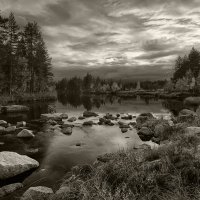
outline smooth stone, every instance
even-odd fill
[[[38,186],[34,187],[31,187],[24,193],[20,199],[21,200],[49,200],[53,194],[54,194],[52,189],[44,186]]]
[[[23,129],[22,131],[17,134],[17,137],[24,138],[31,138],[35,137],[35,136],[32,131],[27,129]]]
[[[10,194],[18,189],[22,188],[23,186],[23,184],[19,183],[15,183],[7,185],[6,185],[0,188],[0,197],[3,197],[9,194]]]
[[[72,117],[68,119],[69,122],[73,122],[77,120],[76,117]]]
[[[6,151],[2,151],[1,153],[0,151],[0,179],[6,179],[12,177],[13,177],[24,172],[28,171],[33,168],[37,168],[39,165],[39,163],[35,160],[25,155],[21,155],[17,153],[13,152]]]
[[[97,117],[99,115],[94,112],[88,111],[84,111],[83,116],[83,117],[87,117],[85,118],[90,117]]]
[[[55,120],[51,119],[50,119],[46,122],[49,124],[54,126],[58,124],[57,123]]]

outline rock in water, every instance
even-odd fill
[[[72,133],[72,128],[71,127],[67,127],[62,129],[62,133],[69,135],[73,134]]]
[[[19,183],[13,183],[15,184],[11,184],[1,187],[0,190],[0,197],[6,196],[7,195],[13,192],[18,189],[22,188],[23,186],[23,184]]]
[[[94,124],[93,121],[85,121],[83,124],[83,126],[92,126]]]
[[[14,152],[2,151],[4,152],[0,152],[0,179],[6,179],[17,175],[27,171],[33,168],[37,168],[39,165],[39,163],[35,160],[29,157],[24,155],[20,155]]]
[[[10,105],[8,106],[2,106],[1,109],[2,113],[10,113],[21,112],[25,112],[29,111],[29,108],[27,106],[21,105]]]
[[[35,187],[30,187],[23,195],[20,199],[21,200],[49,200],[53,194],[53,190],[50,188],[43,186],[39,186]]]
[[[32,133],[33,132],[27,129],[23,129],[22,131],[17,134],[17,137],[24,138],[32,138],[36,136]]]
[[[72,117],[68,119],[69,122],[73,122],[76,121],[76,117]]]
[[[97,117],[99,115],[94,112],[88,111],[84,111],[83,116],[84,117]]]

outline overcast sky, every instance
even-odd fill
[[[0,0],[0,9],[2,14],[6,15],[11,11],[13,11],[18,22],[23,26],[27,21],[37,21],[41,28],[50,54],[53,59],[52,62],[56,76],[59,77],[84,74],[88,72],[108,78],[113,78],[130,79],[134,78],[141,79],[159,79],[169,77],[172,69],[174,61],[178,55],[183,55],[189,51],[192,46],[200,49],[200,0]]]

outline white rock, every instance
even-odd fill
[[[0,126],[6,126],[7,124],[7,122],[3,120],[0,120]]]
[[[39,186],[35,187],[30,187],[23,195],[20,200],[49,200],[50,198],[53,194],[53,190],[50,188],[42,186]]]
[[[11,184],[1,187],[0,190],[0,197],[6,196],[7,195],[13,192],[18,189],[22,188],[23,186],[23,184],[19,183],[13,183],[15,184]]]
[[[17,153],[13,152],[3,151],[4,152],[0,152],[0,179],[6,179],[17,175],[29,170],[33,168],[37,168],[39,165],[39,163],[35,160],[29,157],[24,155],[20,155]]]
[[[23,129],[22,131],[17,134],[17,137],[24,138],[32,138],[36,136],[32,133],[33,132],[27,129]]]

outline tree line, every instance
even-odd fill
[[[65,78],[57,82],[56,87],[57,91],[60,93],[68,94],[66,93],[75,94],[79,94],[83,92],[93,92],[102,93],[111,92],[124,91],[124,90],[128,91],[136,89],[137,85],[137,81],[129,81],[124,82],[120,80],[114,80],[110,79],[108,80],[102,79],[99,77],[94,77],[90,74],[88,72],[83,78],[77,77],[73,77],[69,80]],[[141,89],[148,90],[155,90],[164,88],[165,85],[167,81],[165,80],[159,80],[157,81],[141,81]]]
[[[12,95],[23,93],[29,93],[46,92],[53,83],[53,75],[51,71],[51,58],[50,58],[44,41],[42,35],[39,25],[35,22],[28,22],[24,27],[20,27],[17,23],[14,14],[11,12],[9,16],[7,17],[0,15],[0,93]]]

